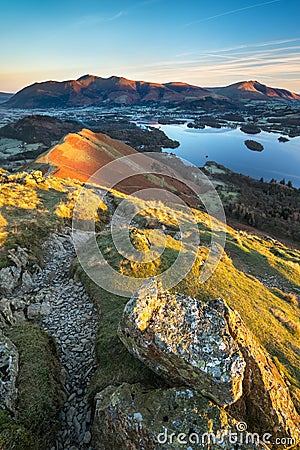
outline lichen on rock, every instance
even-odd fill
[[[13,343],[5,336],[0,332],[0,408],[9,409],[7,410],[13,411],[15,402],[17,396],[17,392],[16,383],[18,372],[18,365],[19,357],[17,349]]]
[[[150,280],[136,292],[126,306],[119,327],[118,334],[127,349],[151,369],[161,376],[172,386],[186,386],[209,398],[216,404],[224,407],[229,414],[239,420],[245,421],[251,430],[261,435],[268,432],[275,438],[299,441],[299,427],[300,419],[292,401],[289,390],[270,356],[245,325],[237,312],[229,307],[223,300],[219,299],[205,303],[178,293],[163,292],[155,280]],[[281,448],[289,448],[284,443]]]
[[[245,367],[245,362],[239,349],[230,334],[226,320],[222,314],[208,303],[204,303],[181,294],[161,293],[156,281],[153,280],[141,287],[126,306],[119,328],[119,337],[131,353],[135,355],[154,371],[165,378],[172,385],[187,385],[196,389],[212,399],[219,405],[226,405],[234,403],[242,394],[242,384]]]
[[[238,428],[238,422],[227,414],[223,409],[215,405],[196,391],[185,387],[165,389],[147,389],[139,384],[132,385],[125,383],[118,387],[110,386],[96,395],[96,406],[94,426],[94,442],[96,450],[105,450],[109,448],[128,450],[160,450],[167,449],[172,450],[202,448],[230,450],[255,449],[268,449],[255,436],[253,440],[242,438]]]

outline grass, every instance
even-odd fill
[[[165,250],[160,257],[150,263],[140,263],[125,259],[118,254],[108,231],[99,234],[98,244],[107,261],[121,273],[135,277],[153,276],[162,272],[173,264],[180,249],[184,252],[197,251],[197,257],[191,272],[173,289],[204,301],[209,301],[220,297],[240,313],[244,321],[259,341],[273,357],[284,376],[289,386],[296,405],[300,409],[299,333],[299,313],[297,295],[300,284],[299,268],[300,254],[299,250],[292,250],[273,240],[269,241],[250,234],[237,232],[228,226],[226,250],[216,270],[209,280],[202,284],[198,281],[203,261],[207,256],[211,235],[209,227],[210,218],[200,211],[194,211],[201,237],[201,247],[197,250],[188,246],[181,248],[179,242],[174,237],[174,232],[180,223],[189,220],[185,213],[180,207],[176,212],[176,222],[174,218],[174,211],[177,207],[173,205],[173,214],[152,204],[135,218],[141,228],[135,229],[131,236],[132,243],[139,250],[148,250],[147,243],[153,239],[153,226],[164,226],[167,234]],[[92,283],[78,266],[77,270],[88,290],[91,290],[101,312],[101,318],[99,336],[97,343],[97,352],[101,366],[94,380],[93,392],[113,383],[119,384],[129,380],[144,382],[145,373],[141,371],[141,367],[120,346],[116,334],[118,324],[127,299],[108,293]],[[277,245],[281,252],[273,252]],[[281,288],[275,287],[275,283],[280,284]],[[267,285],[273,281],[274,287]],[[146,381],[152,380],[146,375]],[[261,282],[267,280],[266,285]]]
[[[81,271],[78,263],[74,263],[73,269],[84,283],[89,294],[95,303],[101,316],[96,343],[96,356],[99,363],[98,368],[92,380],[89,392],[90,401],[93,401],[95,394],[110,385],[120,385],[125,382],[134,384],[140,382],[147,386],[153,386],[160,387],[166,384],[141,362],[130,354],[118,338],[117,333],[117,328],[123,312],[124,307],[128,299],[110,293],[98,287],[85,273]]]
[[[9,417],[8,412],[0,409],[0,450],[31,450],[36,449],[35,440],[34,435],[18,422],[13,420]]]
[[[163,249],[162,254],[153,261],[145,263],[125,259],[117,251],[108,230],[100,232],[97,239],[102,252],[111,265],[121,273],[135,277],[149,277],[161,273],[173,264],[179,252],[195,254],[195,262],[191,270],[174,289],[204,301],[209,301],[220,297],[240,313],[245,323],[271,355],[289,386],[296,405],[300,411],[299,320],[298,298],[300,291],[300,250],[289,248],[277,241],[238,231],[227,226],[227,241],[225,251],[213,276],[203,284],[198,282],[203,262],[206,258],[212,235],[217,237],[226,227],[215,222],[215,230],[211,231],[211,218],[201,210],[191,210],[200,235],[200,248],[195,248],[189,242],[182,244],[178,238],[178,231],[182,225],[189,225],[191,219],[190,212],[177,205],[141,201],[112,190],[111,195],[114,205],[118,206],[124,197],[128,200],[127,208],[136,212],[135,220],[138,225],[131,230],[131,241],[136,249],[143,252],[149,250],[149,243]],[[82,183],[50,177],[39,182],[25,173],[9,176],[9,183],[0,185],[0,268],[12,263],[7,259],[7,250],[19,246],[28,248],[32,264],[42,261],[41,243],[52,232],[70,222]],[[47,432],[51,423],[55,424],[55,416],[62,397],[57,382],[59,376],[53,343],[39,328],[26,324],[10,330],[10,337],[19,348],[21,363],[19,380],[18,423],[11,422],[5,415],[1,418],[3,430],[21,430],[19,435],[30,441],[30,432],[48,439]],[[90,397],[110,384],[135,383],[139,382],[147,386],[164,386],[164,382],[129,353],[117,337],[117,327],[128,299],[105,291],[91,281],[76,261],[72,270],[80,277],[97,306],[101,317],[96,346],[96,350],[99,366],[90,388]],[[109,211],[103,203],[96,204],[97,199],[91,194],[92,208],[80,216],[82,209],[78,209],[80,220],[96,219],[96,229],[101,230],[109,217]],[[155,228],[164,229],[166,236],[165,240]],[[38,439],[38,444],[42,449],[43,441]]]
[[[7,256],[8,249],[19,247],[28,248],[32,264],[36,263],[41,264],[42,260],[42,251],[41,244],[52,231],[58,230],[65,224],[71,225],[71,220],[76,202],[82,190],[82,183],[75,181],[49,177],[45,181],[39,171],[35,177],[24,172],[20,174],[9,175],[7,183],[0,184],[0,269],[11,264]],[[81,201],[88,201],[92,208],[99,211],[95,217],[97,227],[108,219],[108,213],[106,205],[99,200],[97,196],[90,191],[86,191],[86,195],[80,197]],[[80,205],[77,204],[78,218],[84,220],[89,219],[85,210],[84,216],[80,217]]]
[[[35,436],[38,449],[50,448],[53,443],[54,432],[57,422],[58,413],[63,403],[64,395],[60,382],[60,366],[57,355],[55,343],[52,337],[35,325],[24,323],[24,324],[14,327],[7,332],[8,336],[17,347],[19,354],[19,372],[17,381],[18,385],[17,416],[19,423]]]

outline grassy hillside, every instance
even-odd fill
[[[209,280],[202,284],[198,281],[203,262],[207,256],[212,233],[208,228],[209,218],[204,212],[193,210],[198,224],[201,240],[200,249],[182,248],[175,231],[182,221],[189,220],[182,211],[177,211],[177,226],[173,216],[175,205],[170,210],[150,207],[145,203],[145,211],[135,219],[140,225],[139,229],[135,228],[131,234],[131,241],[139,251],[148,250],[150,242],[158,244],[162,236],[152,228],[164,226],[167,234],[166,247],[161,256],[151,263],[142,263],[126,260],[117,253],[109,230],[104,231],[98,235],[98,244],[106,259],[121,273],[135,277],[152,276],[162,272],[172,265],[180,251],[197,251],[197,258],[191,272],[173,289],[205,301],[221,297],[240,313],[243,319],[264,347],[270,352],[277,366],[289,385],[296,404],[300,408],[300,397],[299,342],[300,334],[298,296],[300,292],[300,251],[291,249],[272,239],[268,240],[245,232],[239,232],[227,226],[226,248],[217,269]],[[97,350],[101,364],[94,382],[94,391],[113,383],[140,381],[145,383],[160,381],[147,371],[127,353],[118,340],[116,334],[117,327],[124,306],[128,299],[107,292],[95,285],[80,268],[77,263],[77,271],[96,301],[102,315]]]
[[[97,218],[98,244],[108,262],[121,273],[135,277],[149,277],[162,272],[172,265],[179,251],[195,252],[196,258],[192,270],[174,289],[205,301],[221,297],[237,310],[257,338],[270,353],[289,386],[296,405],[300,410],[300,393],[299,344],[300,334],[298,298],[300,291],[300,251],[285,246],[277,241],[227,227],[227,239],[225,251],[213,276],[202,285],[198,281],[203,262],[207,256],[211,239],[210,218],[203,212],[194,208],[193,212],[199,229],[201,246],[195,249],[188,243],[182,245],[178,232],[180,225],[190,220],[186,212],[177,205],[163,205],[158,203],[142,202],[143,210],[135,217],[136,225],[131,231],[131,240],[135,247],[141,251],[149,249],[149,243],[154,243],[159,247],[163,245],[161,231],[166,232],[166,247],[159,258],[149,263],[136,262],[124,259],[116,250],[109,229],[102,226],[108,221],[110,204],[118,205],[124,197],[133,204],[138,200],[112,190],[109,205],[99,202]],[[29,250],[32,265],[41,261],[42,251],[41,244],[48,234],[71,222],[73,208],[83,185],[78,181],[49,177],[45,179],[38,173],[30,174],[26,173],[11,175],[3,172],[0,187],[0,267],[10,265],[9,250],[19,245]],[[100,363],[90,390],[91,395],[110,384],[141,382],[151,386],[162,386],[164,382],[128,353],[117,337],[117,328],[124,306],[129,299],[106,292],[94,284],[81,269],[77,261],[72,269],[82,280],[98,306],[101,316],[96,350]],[[25,442],[33,437],[27,432],[31,398],[26,395],[26,385],[30,373],[35,371],[37,366],[26,366],[25,361],[23,375],[20,379],[21,405],[20,423],[10,423],[5,413],[1,413],[1,430],[11,430],[8,437],[18,426]],[[30,355],[30,361],[34,364],[37,351],[44,362],[45,351],[37,347],[23,347],[33,343],[34,330],[14,330],[11,337],[19,347],[22,357]],[[86,201],[99,201],[92,192],[86,191]],[[25,331],[31,336],[25,344],[21,338]],[[46,414],[53,414],[53,408],[49,405]],[[44,392],[41,386],[36,384],[38,391]],[[219,224],[219,232],[225,225]],[[83,221],[88,217],[82,216]]]

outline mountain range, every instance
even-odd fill
[[[252,100],[275,100],[300,101],[300,95],[283,89],[269,87],[256,81],[245,81],[224,87],[205,88],[180,82],[172,82],[164,84],[129,80],[122,77],[112,76],[108,78],[104,78],[92,75],[85,75],[75,80],[71,80],[59,82],[55,81],[49,81],[33,84],[22,89],[4,103],[5,107],[18,108],[40,108],[86,106],[94,105],[99,106],[106,104],[127,105],[155,103],[160,105],[167,104],[190,104],[207,100],[228,103]]]

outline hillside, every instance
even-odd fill
[[[34,440],[40,449],[50,448],[59,425],[66,431],[65,446],[75,442],[76,429],[72,423],[62,418],[82,414],[80,404],[82,396],[76,394],[78,387],[87,389],[93,410],[97,400],[98,414],[90,419],[95,424],[80,438],[90,442],[90,431],[94,433],[93,448],[101,448],[102,443],[123,436],[102,425],[104,403],[109,410],[117,405],[112,392],[118,386],[122,395],[115,397],[125,402],[124,388],[137,392],[132,398],[138,401],[140,388],[146,397],[134,408],[142,408],[149,396],[154,396],[150,404],[159,427],[167,421],[161,415],[161,408],[169,414],[176,408],[178,419],[185,408],[170,397],[172,392],[164,381],[131,354],[118,338],[118,326],[128,299],[102,289],[92,281],[77,261],[73,262],[71,276],[69,266],[72,256],[66,225],[70,225],[73,209],[82,189],[82,182],[50,176],[43,177],[38,173],[29,174],[25,173],[13,175],[3,173],[0,188],[1,236],[0,268],[14,270],[13,285],[3,284],[4,272],[0,271],[2,298],[6,306],[1,313],[3,331],[14,343],[19,353],[20,363],[18,378],[19,396],[15,406],[19,419],[16,424],[3,410],[0,416],[0,436],[6,449],[17,435],[17,450],[32,449]],[[266,384],[273,385],[274,402],[280,407],[282,385],[286,383],[298,410],[300,403],[298,298],[300,290],[300,251],[285,246],[277,241],[227,227],[227,241],[225,251],[213,276],[204,285],[197,281],[211,244],[210,218],[204,211],[192,209],[199,230],[201,243],[199,248],[194,248],[191,242],[180,243],[180,228],[191,219],[188,213],[175,203],[149,202],[113,190],[100,201],[96,195],[100,187],[91,185],[84,192],[83,214],[80,218],[82,226],[89,217],[88,199],[98,205],[96,221],[98,246],[111,266],[119,273],[131,277],[151,277],[163,272],[174,264],[179,252],[194,252],[196,256],[192,269],[174,289],[182,294],[206,303],[221,297],[240,314],[246,326],[256,336],[250,340],[257,350],[261,344],[269,353],[276,366],[267,360]],[[142,207],[129,231],[133,246],[140,252],[146,252],[151,245],[166,247],[153,262],[144,263],[128,259],[118,252],[107,224],[124,198],[132,208]],[[96,343],[97,368],[90,382],[71,378],[75,391],[67,390],[67,397],[73,399],[66,403],[59,423],[58,416],[64,397],[56,374],[60,364],[68,364],[71,375],[94,367],[95,362],[83,359],[86,354],[74,340],[83,326],[85,337],[80,337],[88,346],[95,337],[91,331],[94,324],[85,315],[91,313],[99,328]],[[198,412],[192,422],[202,430],[204,417],[217,427],[216,415],[221,414],[223,426],[226,417],[236,417],[237,411],[233,408],[221,409],[214,403],[195,393]],[[91,270],[101,275],[101,268],[95,259],[92,245],[87,243],[84,254]],[[251,429],[266,433],[265,424],[246,415],[246,421]],[[47,333],[55,337],[56,345],[68,358],[59,360]],[[251,401],[258,402],[262,394],[253,389]],[[125,414],[125,403],[119,405],[117,414]],[[94,310],[87,309],[92,301],[99,312],[99,319]],[[221,232],[225,226],[217,222],[215,232]],[[129,149],[120,144],[118,150],[125,153]],[[20,296],[27,302],[27,306],[20,303]],[[277,380],[271,378],[271,373],[276,373]],[[162,232],[166,234],[166,241],[162,241]],[[24,263],[24,250],[28,257]],[[23,261],[18,269],[18,260]]]
[[[300,101],[300,95],[285,89],[276,88],[270,87],[259,82],[250,80],[236,83],[223,87],[209,88],[209,90],[219,95],[227,97],[233,100],[239,101],[252,100],[265,100],[263,101],[279,100]]]
[[[110,104],[125,105],[154,102],[159,104],[176,103],[199,100],[209,97],[214,98],[220,98],[215,94],[210,92],[202,88],[182,83],[171,83],[163,84],[129,80],[125,78],[113,76],[108,78],[103,78],[91,75],[86,75],[76,80],[62,81],[64,82],[49,81],[40,83],[36,83],[23,89],[15,94],[4,106],[15,108],[64,107]]]
[[[140,155],[137,151],[128,145],[120,141],[113,139],[102,133],[96,133],[84,128],[81,132],[68,134],[63,141],[41,155],[32,163],[28,165],[28,169],[40,170],[45,174],[60,178],[69,178],[84,182],[88,180],[95,172],[110,163],[124,156],[133,155]],[[133,192],[137,189],[142,187],[147,188],[154,188],[164,186],[172,192],[180,192],[180,197],[190,204],[198,204],[198,201],[188,187],[180,185],[176,179],[168,178],[168,180],[151,174],[139,174],[126,178],[115,186],[115,188],[127,194]],[[108,185],[110,181],[114,176],[118,176],[120,168],[116,167],[101,172],[97,177],[97,183],[104,185]],[[176,163],[181,165],[181,170],[184,170],[184,164],[182,164],[176,158]],[[148,171],[151,172],[151,166]]]
[[[215,185],[218,192],[222,199],[228,220],[232,220],[242,226],[241,224],[251,227],[256,228],[261,231],[295,243],[299,246],[300,242],[300,217],[299,213],[300,193],[299,189],[293,187],[291,183],[286,183],[284,179],[279,182],[264,182],[264,179],[256,180],[250,177],[233,172],[223,166],[212,162],[207,162],[204,169]]]

